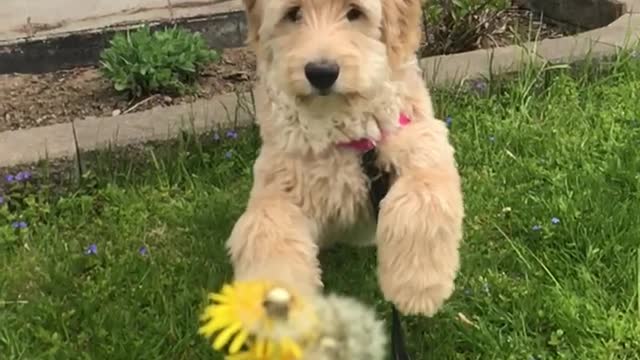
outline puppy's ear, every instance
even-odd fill
[[[399,65],[407,61],[415,54],[418,49],[422,34],[421,27],[422,11],[422,0],[382,0],[383,9],[382,29],[383,39],[387,46],[388,52],[392,65]]]
[[[247,19],[248,34],[248,38],[247,40],[249,45],[252,46],[257,43],[259,37],[258,34],[261,25],[260,2],[263,0],[243,0],[243,2]]]

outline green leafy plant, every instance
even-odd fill
[[[187,31],[176,27],[160,31],[153,32],[146,26],[132,32],[117,34],[110,42],[110,46],[101,53],[101,70],[104,76],[112,82],[115,89],[120,92],[125,92],[134,97],[157,93],[175,93],[182,94],[192,88],[203,66],[219,59],[217,52],[209,49],[200,34]]]

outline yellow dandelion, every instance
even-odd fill
[[[314,320],[307,304],[287,290],[267,282],[256,281],[237,282],[233,286],[225,285],[219,293],[212,294],[208,297],[212,303],[206,307],[201,317],[203,323],[198,333],[207,338],[212,338],[213,350],[220,351],[227,346],[227,360],[300,360],[303,353],[302,347],[295,339],[301,340],[309,337],[308,333]]]
[[[221,292],[209,295],[209,299],[212,303],[204,311],[200,319],[205,323],[199,328],[199,334],[208,338],[213,337],[212,346],[218,352],[227,345],[229,354],[238,353],[249,338],[249,329],[254,328],[258,322],[263,321],[266,316],[262,303],[265,294],[271,285],[263,282],[242,282],[232,286],[224,285]]]

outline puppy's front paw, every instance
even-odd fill
[[[420,178],[399,178],[393,186],[382,204],[377,233],[379,276],[380,285],[386,299],[394,303],[400,312],[407,314],[433,316],[453,292],[456,274],[459,268],[459,246],[462,236],[462,222],[463,214],[461,197],[457,187],[452,187],[444,180],[437,181],[427,176]]]
[[[405,315],[422,315],[430,317],[436,314],[453,292],[454,288],[454,284],[453,280],[442,279],[442,281],[437,282],[426,285],[424,281],[416,277],[415,278],[403,279],[395,278],[388,275],[380,277],[380,283],[382,291],[386,300],[392,302],[401,313]]]

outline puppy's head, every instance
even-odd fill
[[[249,28],[249,42],[256,52],[258,57],[260,75],[273,87],[293,97],[303,100],[325,97],[371,97],[383,84],[391,79],[396,68],[414,56],[420,38],[420,0],[244,0]]]

